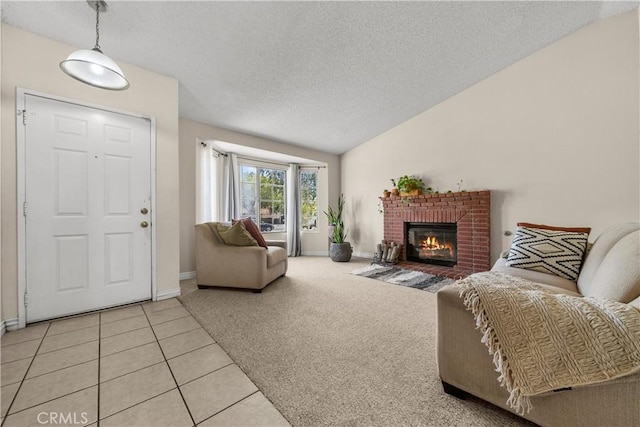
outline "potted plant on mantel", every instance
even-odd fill
[[[401,196],[414,196],[422,194],[424,190],[424,181],[420,178],[413,176],[404,175],[398,179],[397,183],[397,187],[399,191]]]
[[[342,193],[338,200],[338,209],[334,210],[330,205],[324,213],[327,217],[329,222],[331,234],[330,257],[334,262],[347,262],[351,260],[352,249],[350,243],[345,241],[347,235],[342,218],[344,203],[344,196]]]
[[[395,179],[391,178],[390,180],[392,184],[392,188],[391,192],[394,196],[398,196],[399,195],[399,191],[397,187],[397,185]]]

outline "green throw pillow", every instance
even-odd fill
[[[230,227],[220,224],[216,226],[218,233],[226,245],[239,246],[258,246],[257,242],[246,229],[246,228],[242,222],[238,222]]]

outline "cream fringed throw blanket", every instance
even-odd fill
[[[628,305],[610,300],[555,294],[527,280],[495,272],[476,273],[457,282],[465,306],[474,313],[477,326],[483,334],[482,340],[487,346],[500,375],[498,380],[510,394],[507,404],[521,414],[531,409],[530,396],[563,388],[592,384],[631,374],[640,369],[640,312]]]

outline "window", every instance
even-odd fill
[[[318,179],[318,175],[317,170],[300,170],[300,177],[301,203],[302,230],[307,231],[317,231],[318,215],[317,183]]]
[[[286,203],[285,195],[286,173],[284,169],[274,169],[248,164],[240,164],[240,191],[241,217],[250,217],[258,224],[262,232],[286,232],[285,219],[285,209]]]

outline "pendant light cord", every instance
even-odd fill
[[[99,42],[99,28],[100,10],[100,6],[98,1],[96,1],[96,39],[95,48],[101,51],[100,47]]]

